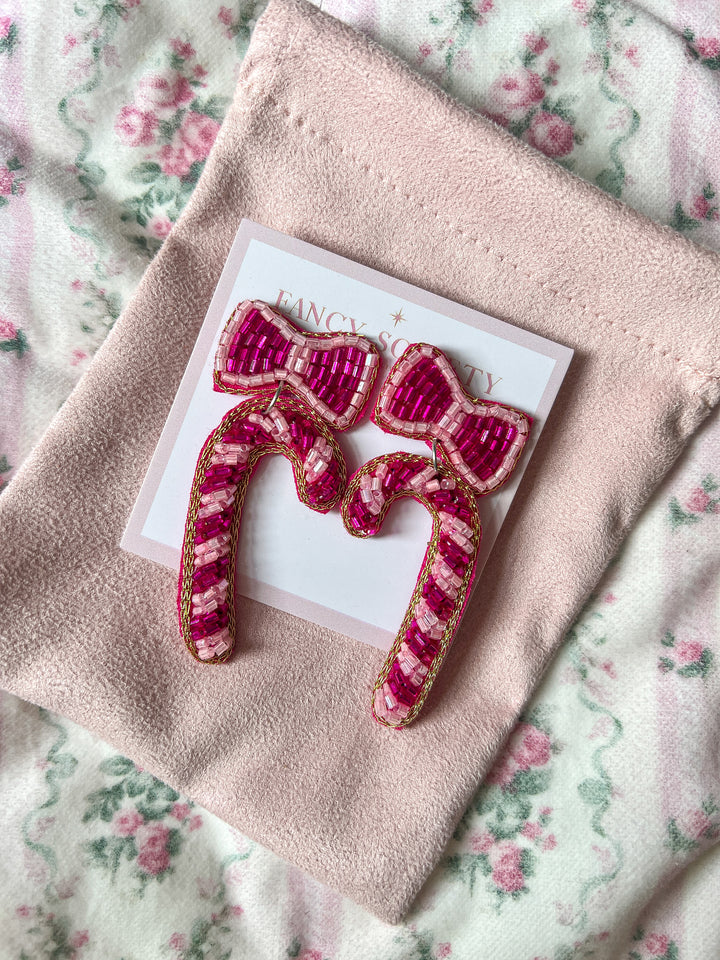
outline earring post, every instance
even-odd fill
[[[432,439],[432,462],[433,468],[437,474],[439,471],[439,466],[437,454],[437,439]]]
[[[284,384],[281,382],[277,387],[273,396],[267,408],[265,409],[264,414],[268,414],[273,408],[280,396],[282,392]]]

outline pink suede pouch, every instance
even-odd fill
[[[235,99],[193,199],[90,369],[0,501],[0,684],[6,689],[73,719],[246,833],[388,921],[401,919],[442,852],[450,834],[574,617],[653,489],[720,395],[720,259],[626,208],[453,102],[373,44],[300,0],[273,0],[254,33]],[[240,597],[237,651],[226,666],[207,667],[190,658],[179,639],[175,601],[178,578],[166,569],[119,550],[119,542],[238,224],[243,215],[575,348],[575,360],[421,721],[398,734],[369,719],[369,690],[384,657],[380,651]]]

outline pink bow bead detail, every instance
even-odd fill
[[[245,300],[238,305],[230,317],[221,336],[216,354],[214,377],[215,390],[237,394],[284,384],[336,430],[344,430],[356,422],[366,404],[379,368],[379,356],[376,348],[367,338],[349,333],[307,334],[263,301]]]
[[[374,422],[386,432],[426,441],[429,445],[436,439],[445,459],[475,492],[482,495],[495,491],[509,478],[527,441],[532,420],[525,414],[508,406],[471,397],[464,389],[448,359],[436,348],[428,344],[411,344],[395,364],[382,387],[373,415]]]

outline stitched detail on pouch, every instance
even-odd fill
[[[553,288],[549,282],[541,281],[504,254],[496,250],[481,238],[449,220],[427,203],[405,190],[396,183],[360,158],[345,145],[332,140],[328,135],[311,126],[306,119],[293,113],[266,90],[259,90],[266,100],[291,122],[297,129],[306,131],[312,137],[341,153],[368,175],[375,178],[426,213],[432,215],[446,230],[451,231],[478,247],[487,254],[492,256],[500,263],[511,268],[535,286],[570,304],[575,304],[601,324],[617,329],[662,357],[668,359],[704,379],[720,381],[720,375],[694,366],[686,358],[675,356],[671,350],[663,348],[656,343],[636,333],[620,323],[602,315],[577,298]],[[249,91],[256,89],[255,84],[247,83],[243,87]]]

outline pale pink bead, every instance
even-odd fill
[[[272,434],[281,441],[286,443],[290,441],[291,437],[288,424],[283,415],[272,410],[271,416],[273,424]]]
[[[387,719],[401,720],[406,718],[410,710],[409,707],[398,700],[392,692],[387,682],[383,682],[382,691],[386,706],[391,716]]]
[[[221,504],[216,502],[201,506],[197,512],[197,519],[199,520],[204,519],[219,512],[223,509]]]
[[[332,456],[332,449],[330,445],[323,437],[318,437],[313,446],[308,452],[305,459],[304,468],[305,473],[308,478],[316,479],[326,471]]]
[[[192,610],[193,615],[198,615],[211,612],[219,607],[216,599],[212,599],[210,600],[198,602],[193,599]]]
[[[204,566],[214,562],[222,556],[221,551],[215,550],[210,551],[200,555],[196,555],[195,560],[195,565],[198,567]]]
[[[454,600],[458,594],[458,588],[454,585],[440,576],[435,576],[434,579],[436,584],[439,588],[449,599]]]
[[[423,598],[416,604],[416,614],[418,618],[423,620],[429,626],[431,626],[438,621],[439,618],[429,606],[426,600]]]
[[[432,568],[432,574],[434,579],[439,582],[441,580],[448,584],[454,589],[456,594],[462,583],[462,577],[455,573],[452,569],[442,558],[438,558]]]
[[[448,578],[453,571],[445,561],[442,556],[437,556],[434,561],[430,571],[435,579],[439,577]]]
[[[425,676],[427,675],[428,669],[412,652],[404,642],[401,646],[397,659],[398,665],[404,676],[415,686],[421,686]]]
[[[223,628],[223,629],[206,638],[207,642],[215,651],[219,645],[231,642],[231,638],[227,628]]]
[[[202,543],[196,544],[195,549],[195,554],[203,554],[210,550],[218,549],[226,545],[229,541],[230,537],[230,533],[222,533]]]
[[[383,684],[382,693],[386,708],[389,712],[393,712],[397,709],[399,702],[394,695],[387,684]]]
[[[192,598],[193,607],[215,609],[219,604],[225,600],[227,588],[227,580],[223,580],[212,586],[206,591],[200,594],[194,594]],[[214,606],[210,607],[211,603]]]
[[[268,434],[272,436],[275,431],[275,424],[271,416],[264,416],[260,423],[261,428]]]
[[[224,442],[219,442],[215,444],[215,452],[227,456],[236,457],[238,461],[244,461],[253,448],[248,444],[236,444]],[[232,485],[233,491],[237,485]]]
[[[447,583],[456,591],[462,586],[463,578],[452,569],[449,574],[444,575],[442,578]]]
[[[207,492],[201,496],[200,503],[204,505],[209,503],[220,502],[224,502],[233,497],[234,487],[225,487]]]
[[[447,534],[460,548],[464,552],[469,555],[474,551],[474,546],[469,539],[457,530],[450,528],[443,528]]]
[[[468,538],[473,534],[473,529],[458,517],[442,511],[439,515],[443,525],[447,525],[456,531],[464,537]]]
[[[209,504],[214,502],[224,507],[231,505],[234,500],[235,494],[235,487],[231,488],[226,488],[222,491],[218,491],[214,499],[209,499],[205,502]]]
[[[374,698],[373,699],[375,716],[379,719],[389,722],[393,717],[385,702],[382,689],[377,689],[374,694]]]
[[[409,486],[418,491],[424,487],[428,482],[434,478],[435,474],[434,468],[432,464],[414,476],[409,482]]]
[[[319,458],[316,463],[312,465],[309,469],[306,469],[306,474],[308,478],[312,477],[313,480],[315,480],[324,473],[328,466],[327,462]]]
[[[400,644],[399,657],[401,656],[414,667],[418,666],[421,662],[413,652],[405,641]]]
[[[406,669],[403,664],[399,664],[400,668],[404,675],[406,680],[413,686],[417,687],[421,687],[424,677],[424,673],[416,671],[409,667]]]
[[[223,579],[214,584],[204,591],[193,595],[193,601],[197,598],[198,601],[204,601],[224,595],[228,585],[227,579],[223,578]]]
[[[223,510],[229,506],[234,500],[234,492],[230,491],[213,491],[213,494],[206,494],[202,496],[200,501],[201,509],[204,513],[199,512],[198,517],[206,516]]]
[[[424,599],[421,599],[415,607],[415,617],[417,621],[419,629],[427,636],[432,639],[440,639],[443,634],[445,625],[432,610]]]

